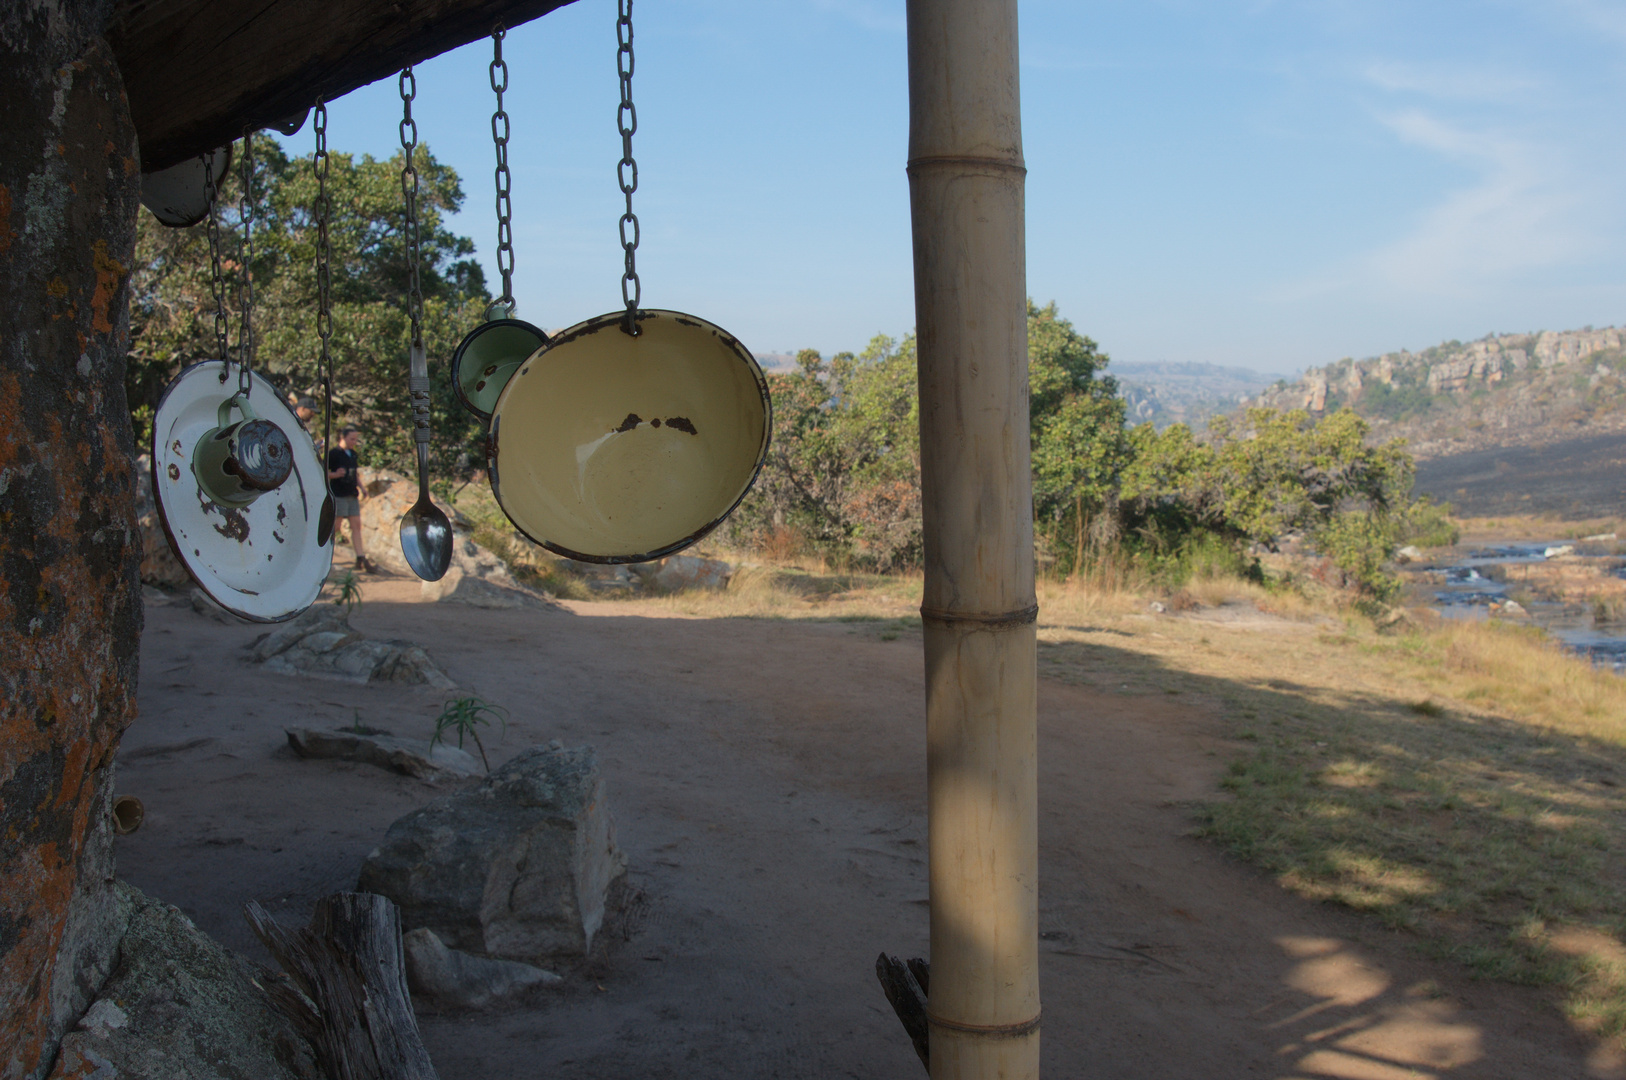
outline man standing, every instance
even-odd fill
[[[335,505],[335,518],[349,522],[351,543],[355,552],[355,567],[362,572],[376,572],[376,567],[365,557],[360,506],[361,490],[358,479],[359,461],[355,451],[361,438],[358,428],[352,425],[344,428],[334,448],[327,452],[327,473]]]

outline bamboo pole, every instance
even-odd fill
[[[933,1080],[1029,1080],[1038,1076],[1040,1011],[1037,964],[1036,649],[1026,331],[1023,169],[1018,85],[1016,0],[908,0],[911,187],[921,412],[921,458],[926,574],[922,609],[926,663],[931,904],[930,1067]]]

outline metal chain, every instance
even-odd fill
[[[404,162],[401,177],[401,185],[405,202],[405,222],[404,229],[409,267],[408,313],[411,321],[411,342],[414,347],[421,348],[423,344],[422,329],[423,302],[419,272],[420,250],[420,235],[417,211],[418,177],[414,159],[418,136],[417,125],[412,116],[412,102],[417,94],[413,68],[409,65],[402,70],[399,79],[399,89],[404,111],[399,127]]]
[[[327,111],[324,98],[318,97],[314,109],[315,150],[312,159],[313,169],[318,185],[315,203],[317,239],[315,264],[318,301],[316,327],[320,342],[319,372],[324,386],[324,413],[323,444],[324,451],[330,446],[333,405],[333,376],[330,340],[332,333],[331,304],[331,247],[329,229],[332,206],[326,187],[329,165],[326,135]]]
[[[511,220],[512,215],[511,176],[508,160],[508,144],[510,132],[509,116],[504,108],[503,96],[509,85],[509,71],[502,54],[502,44],[506,34],[506,28],[499,22],[492,31],[494,54],[489,70],[491,86],[496,96],[496,107],[491,123],[496,155],[495,184],[498,227],[497,264],[502,281],[501,295],[494,305],[506,306],[508,317],[512,317],[516,307],[512,291],[512,277],[514,266]]]
[[[255,347],[251,318],[254,299],[253,266],[253,224],[255,213],[253,190],[253,131],[245,133],[241,161],[242,189],[240,195],[240,217],[242,229],[242,244],[241,249],[242,271],[240,278],[241,319],[239,340],[238,393],[245,398],[249,395]]]
[[[218,355],[222,362],[220,381],[224,383],[227,377],[227,364],[229,357],[229,319],[226,308],[225,287],[220,249],[221,245],[217,208],[218,189],[213,169],[214,152],[202,154],[208,207],[206,230],[211,266],[211,288],[215,303],[214,330]]]
[[[626,314],[621,328],[624,332],[634,337],[639,333],[635,316],[641,299],[641,286],[636,269],[636,251],[640,237],[638,220],[632,209],[632,197],[638,185],[637,165],[632,152],[632,137],[637,128],[636,110],[632,100],[632,80],[634,68],[632,0],[618,0],[617,36],[618,40],[617,60],[621,97],[618,113],[618,129],[622,139],[622,156],[617,168],[618,181],[625,198],[625,211],[619,220],[619,234],[624,253],[624,269],[621,285]],[[632,230],[629,238],[628,225]]]

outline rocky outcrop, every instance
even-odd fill
[[[296,618],[251,643],[252,661],[265,665],[267,670],[357,683],[392,682],[427,685],[448,691],[457,687],[422,648],[410,642],[370,640],[351,628],[347,610],[339,604],[320,602]]]
[[[1267,389],[1245,404],[1322,413],[1347,406],[1371,420],[1376,438],[1406,437],[1417,458],[1436,457],[1495,446],[1549,444],[1587,433],[1626,431],[1626,328],[1587,328],[1577,331],[1492,335],[1471,343],[1448,342],[1415,354],[1404,350],[1365,360],[1345,359],[1324,368],[1310,368],[1299,380]]]
[[[607,897],[625,873],[626,861],[615,841],[614,829],[593,749],[531,748],[497,769],[477,788],[445,795],[397,820],[364,863],[357,889],[389,897],[400,909],[403,928],[427,928],[451,948],[480,955],[533,962],[585,957],[605,918]]]
[[[488,609],[537,608],[554,606],[549,598],[518,583],[503,560],[474,542],[469,535],[469,522],[452,507],[441,505],[453,522],[456,539],[452,562],[446,574],[438,581],[420,583],[422,598],[429,601],[460,603]],[[399,546],[399,520],[417,500],[417,485],[401,475],[385,470],[361,469],[360,478],[368,496],[362,503],[363,542],[369,559],[390,572],[408,576],[412,573]]]
[[[159,519],[152,491],[150,455],[143,455],[136,459],[135,469],[136,487],[136,511],[141,532],[142,552],[140,567],[141,581],[145,584],[176,588],[186,585],[191,579],[170,544]]]
[[[203,1080],[323,1080],[309,1047],[282,1015],[272,1008],[256,979],[269,978],[204,935],[181,912],[121,883],[117,888],[124,925],[118,965],[73,1030],[64,1037],[51,1078],[55,1080],[116,1080],[120,1078],[170,1077]]]

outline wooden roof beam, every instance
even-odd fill
[[[512,27],[544,15],[572,0],[254,0],[118,0],[107,33],[122,73],[140,143],[143,172],[166,168],[241,136],[244,130],[273,126],[302,115],[319,95],[329,100],[439,54],[488,35],[498,20]]]

